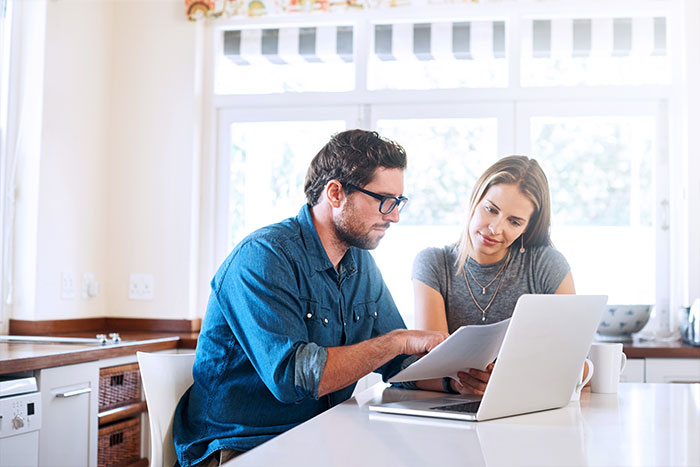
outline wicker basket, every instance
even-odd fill
[[[134,363],[130,364],[100,369],[99,396],[99,410],[100,412],[128,404],[141,401],[141,381],[138,364]]]
[[[98,467],[111,467],[130,464],[140,459],[140,421],[139,417],[135,417],[99,428],[98,433]]]

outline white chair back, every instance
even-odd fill
[[[173,415],[180,398],[193,382],[192,369],[196,354],[170,354],[137,352],[137,356],[147,404],[150,424],[151,452],[150,467],[172,467],[176,461],[176,457],[172,433]]]

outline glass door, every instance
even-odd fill
[[[667,313],[669,304],[669,235],[668,202],[669,196],[665,114],[663,103],[655,102],[585,103],[562,103],[518,104],[517,125],[518,147],[538,160],[548,176],[552,197],[553,218],[552,236],[555,246],[565,255],[571,266],[578,294],[608,294],[610,303],[639,304],[656,304],[657,313]]]

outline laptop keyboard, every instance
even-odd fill
[[[481,401],[476,401],[472,402],[468,402],[459,404],[455,404],[432,407],[431,410],[436,410],[456,412],[471,413],[475,413],[478,411]]]

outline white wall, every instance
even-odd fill
[[[194,299],[190,286],[192,276],[196,275],[197,225],[199,200],[198,183],[199,153],[195,136],[199,127],[200,104],[195,92],[197,41],[197,25],[186,20],[182,0],[160,1],[124,2],[114,3],[114,36],[112,102],[108,159],[109,182],[108,219],[108,316],[187,318],[195,311],[189,310]],[[147,273],[155,275],[155,300],[147,302],[127,300],[129,273]]]
[[[19,228],[17,241],[26,251],[16,263],[16,274],[23,288],[17,290],[12,316],[16,319],[62,319],[101,316],[124,316],[158,318],[186,318],[195,316],[192,277],[196,276],[197,222],[199,201],[197,137],[200,107],[195,91],[197,32],[198,26],[186,20],[183,0],[39,0],[46,12],[43,99],[43,120],[31,124],[41,135],[40,166],[25,188],[38,194],[37,206],[18,205]],[[129,273],[153,273],[155,296],[153,301],[128,300]],[[83,272],[93,272],[101,287],[99,296],[89,299],[80,298]],[[61,272],[73,272],[78,282],[77,298],[61,299]]]
[[[105,310],[105,293],[85,301],[80,292],[83,272],[92,272],[103,286],[107,271],[106,254],[106,157],[110,96],[112,36],[111,4],[107,2],[48,1],[46,29],[44,85],[44,106],[42,130],[42,150],[40,163],[37,250],[36,301],[33,319],[70,318],[103,315]],[[76,277],[77,295],[74,300],[62,300],[60,296],[61,275],[63,271],[72,273]]]

